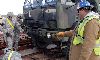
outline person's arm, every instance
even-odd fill
[[[57,33],[57,36],[60,37],[69,37],[73,36],[73,32],[75,31],[71,30],[69,31],[61,32]]]
[[[21,25],[17,20],[15,24],[16,24],[16,26],[20,32],[21,32],[25,31],[21,28]]]
[[[97,24],[97,20],[91,20],[91,21],[87,23],[84,29],[85,29],[84,32],[84,43],[83,41],[81,53],[79,59],[80,60],[88,60],[88,58],[89,60],[91,53],[92,55],[93,49],[96,45],[96,39],[98,34],[99,28]]]
[[[76,21],[76,23],[75,21],[71,27],[71,30],[69,31],[61,32],[57,35],[59,36],[61,36],[72,37],[74,35],[75,31],[74,31],[76,28],[78,24],[78,21]]]
[[[65,36],[68,37],[72,37],[74,33],[74,30],[69,30],[71,31],[65,31]]]
[[[5,17],[2,21],[2,29],[3,33],[7,33],[7,29],[6,25],[7,21]]]

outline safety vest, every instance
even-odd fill
[[[99,21],[100,23],[99,18],[98,16],[94,16],[92,15],[87,17],[82,21],[83,22],[79,24],[77,28],[77,33],[74,38],[73,41],[73,43],[74,45],[83,44],[84,40],[83,33],[84,35],[84,28],[87,23],[93,19],[97,19],[98,21],[98,23]],[[94,49],[93,49],[95,53],[95,54],[100,56],[100,36],[99,39],[96,40],[96,45]]]
[[[14,28],[14,26],[8,18],[7,17],[7,21],[9,25],[10,25],[13,30]]]
[[[12,55],[14,51],[13,52],[12,50],[8,56],[8,60],[11,60]]]

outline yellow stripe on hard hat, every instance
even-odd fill
[[[14,51],[11,51],[11,52],[8,57],[8,60],[11,60],[11,57]]]
[[[13,30],[14,28],[14,27],[10,20],[7,18],[7,21],[9,25],[10,25]]]

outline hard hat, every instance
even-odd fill
[[[82,1],[78,3],[77,9],[78,9],[85,7],[91,7],[90,3],[87,1]]]
[[[22,18],[24,16],[22,14],[18,14],[17,17]]]
[[[8,11],[7,16],[13,17],[14,16],[13,12],[9,12]]]

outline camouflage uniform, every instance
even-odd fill
[[[21,54],[15,51],[13,51],[12,56],[11,54],[10,60],[22,60],[21,55]],[[7,48],[4,50],[6,54],[3,56],[2,60],[8,60],[8,58],[10,54],[12,51],[7,49]],[[6,53],[6,51],[7,51],[7,52]]]
[[[8,48],[10,49],[13,48],[13,43],[16,39],[15,40],[15,35],[16,35],[14,31],[15,29],[15,25],[17,29],[21,31],[22,31],[22,30],[19,23],[15,20],[17,19],[14,19],[10,20],[12,24],[14,27],[14,29],[11,28],[10,24],[8,24],[7,19],[4,19],[3,22],[4,26],[3,24],[3,30],[7,44],[8,44]],[[10,37],[8,37],[7,38],[6,33],[10,33]]]

